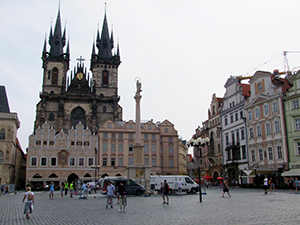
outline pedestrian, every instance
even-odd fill
[[[182,182],[180,177],[178,182],[177,180],[178,194],[180,196],[182,196],[182,190],[183,182]]]
[[[5,194],[8,194],[9,192],[9,186],[8,184],[5,188]]]
[[[5,190],[4,186],[1,186],[1,195],[4,195],[4,188]]]
[[[28,219],[30,218],[29,214],[31,214],[33,209],[34,201],[34,194],[35,193],[31,192],[31,188],[29,187],[27,187],[22,202],[24,203],[25,200],[24,213],[25,215],[26,213],[26,218]]]
[[[82,186],[83,194],[83,199],[87,199],[88,197],[88,192],[89,192],[88,188],[88,184],[84,184],[84,182]]]
[[[120,185],[118,190],[120,199],[120,209],[118,210],[119,212],[126,211],[126,208],[125,208],[127,205],[126,193],[126,189],[123,183],[124,182],[120,182]]]
[[[70,198],[73,198],[74,188],[74,181],[72,181],[72,183],[70,185]]]
[[[65,181],[64,188],[65,192],[65,196],[67,196],[68,190],[69,189],[69,185],[68,181]]]
[[[294,180],[296,192],[294,193],[298,193],[299,186],[299,182],[300,182],[297,177],[296,179],[295,177],[295,182]]]
[[[272,177],[271,176],[269,180],[270,188],[270,193],[268,194],[272,194],[271,193],[272,188],[276,193],[277,191],[275,188],[275,184]]]
[[[53,201],[54,193],[54,184],[52,181],[49,186],[50,188],[49,199],[52,199]]]
[[[291,178],[290,176],[288,183],[289,189],[289,193],[292,194],[293,193],[294,183],[292,179]]]
[[[61,199],[63,199],[64,185],[64,183],[62,181],[60,188]]]
[[[111,204],[111,208],[113,208],[113,196],[115,193],[115,188],[112,181],[109,181],[107,188],[107,201],[106,208],[108,208],[108,204]]]
[[[163,194],[162,196],[163,200],[163,204],[168,204],[167,205],[169,204],[169,185],[167,184],[167,180],[164,180],[163,189]],[[166,203],[165,198],[166,196],[167,202],[168,203]]]
[[[231,197],[230,192],[229,194],[229,189],[227,183],[227,182],[225,179],[223,186],[223,192],[222,196],[224,199],[224,195],[227,191],[228,196]]]
[[[267,194],[268,186],[268,179],[266,175],[265,176],[263,183],[264,181],[264,194],[267,195],[268,193]]]

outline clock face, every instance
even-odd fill
[[[83,79],[83,73],[79,72],[81,73],[77,73],[77,79],[79,80]]]

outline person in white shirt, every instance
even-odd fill
[[[178,193],[179,196],[182,196],[182,189],[183,183],[179,177],[179,181],[177,181]]]
[[[27,187],[26,190],[27,191],[24,195],[22,202],[24,202],[25,200],[24,214],[26,214],[26,218],[28,219],[30,218],[29,214],[32,213],[32,209],[34,204],[34,194],[35,193],[31,192],[31,188],[29,187]]]
[[[267,194],[268,184],[268,179],[266,175],[265,174],[264,185],[264,191],[265,193],[263,194],[267,195],[268,193]]]

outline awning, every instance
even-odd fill
[[[243,169],[245,170],[242,170],[247,176],[252,175],[256,175],[254,174],[250,174],[254,171],[253,170],[249,170]]]
[[[300,176],[300,169],[291,169],[288,171],[286,171],[281,174],[281,176]]]

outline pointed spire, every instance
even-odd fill
[[[51,34],[53,34],[52,27],[52,19],[51,21],[50,27],[49,38],[48,42],[49,41],[48,43],[51,44],[53,39],[53,35]]]
[[[111,34],[111,35],[110,39],[111,45],[112,50],[114,48],[114,44],[113,31],[113,27],[112,25]]]
[[[47,49],[47,43],[46,38],[47,34],[45,32],[45,37],[44,44],[43,48],[42,57],[46,57]]]
[[[66,21],[65,24],[62,40],[63,42],[63,46],[65,46],[66,42]]]
[[[120,57],[119,43],[119,39],[118,38],[117,49],[117,56]]]

